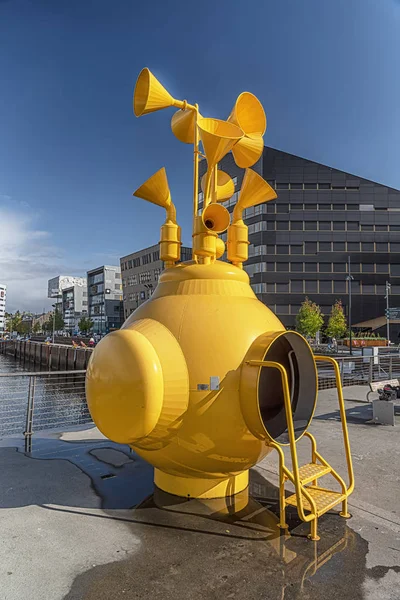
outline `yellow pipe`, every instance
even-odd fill
[[[334,368],[340,413],[342,430],[348,471],[349,481],[349,486],[347,489],[347,495],[349,495],[353,492],[354,486],[354,474],[352,462],[348,430],[342,389],[339,366],[336,360],[330,357],[318,355],[314,357],[315,361],[319,361],[328,362],[332,364]]]
[[[198,171],[199,149],[199,136],[197,124],[198,116],[198,104],[196,104],[195,107],[194,139],[193,162],[194,166],[193,171],[194,175],[193,188],[193,214],[192,237],[195,233],[195,228],[196,218],[198,210]],[[192,244],[192,259],[196,261],[196,256],[194,253],[194,244]]]

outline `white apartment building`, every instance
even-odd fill
[[[6,297],[6,285],[2,284],[0,284],[0,333],[4,332],[5,328]]]

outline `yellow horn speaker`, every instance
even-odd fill
[[[176,221],[176,208],[172,201],[165,168],[163,167],[154,174],[133,193],[133,195],[143,199],[166,209],[167,216],[166,221],[161,228],[160,253],[160,258],[165,262],[167,267],[172,267],[176,262],[180,260],[181,230]]]
[[[238,97],[228,120],[237,125],[244,131],[245,135],[232,150],[235,162],[241,168],[246,168],[252,166],[260,157],[262,153],[264,145],[263,138],[266,128],[266,118],[264,110],[260,101],[252,94],[248,92],[243,92]]]
[[[234,193],[235,189],[235,185],[231,177],[224,171],[218,170],[217,173],[217,181],[216,200],[219,202],[223,201],[232,197]],[[204,193],[206,184],[207,174],[204,174],[201,180],[201,188]]]
[[[177,139],[183,143],[192,144],[194,143],[195,126],[196,118],[196,112],[191,110],[185,109],[187,110],[179,110],[172,116],[171,123],[171,127],[172,131]],[[198,119],[203,118],[199,112]]]
[[[151,72],[148,68],[144,68],[140,73],[137,80],[134,93],[133,103],[134,113],[137,117],[172,106],[186,107],[186,102],[174,99],[164,87]]]
[[[224,231],[228,228],[230,221],[230,215],[228,210],[223,206],[219,204],[213,203],[203,210],[202,216],[202,220],[204,225],[207,229],[216,233],[220,233]]]
[[[250,169],[246,169],[238,201],[235,206],[233,213],[233,221],[228,230],[228,238],[227,242],[228,250],[227,255],[229,260],[235,265],[241,267],[243,262],[248,259],[248,228],[242,220],[243,210],[261,203],[275,199],[278,196],[271,186],[259,175],[254,171]]]

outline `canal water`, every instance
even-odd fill
[[[74,371],[61,375],[56,372],[40,371],[38,366],[34,367],[31,363],[21,361],[10,356],[0,354],[0,438],[9,435],[22,434],[26,429],[29,400],[33,395],[32,415],[33,431],[79,425],[92,422],[87,405],[85,394],[85,375]]]

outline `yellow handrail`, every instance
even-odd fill
[[[252,364],[276,369],[280,372],[282,383],[286,418],[292,461],[292,465],[294,480],[293,482],[295,487],[298,503],[298,510],[300,518],[306,522],[314,520],[317,515],[317,510],[315,501],[307,491],[300,483],[299,470],[294,429],[290,396],[288,381],[286,370],[281,364],[274,361],[248,361]],[[308,501],[312,510],[309,515],[304,514],[303,500],[302,496],[303,494]]]
[[[334,368],[338,398],[342,429],[348,472],[349,482],[349,486],[347,489],[347,495],[351,494],[354,488],[354,474],[352,462],[349,438],[347,424],[341,381],[339,366],[337,361],[331,357],[317,355],[313,358],[317,361],[330,362]]]

